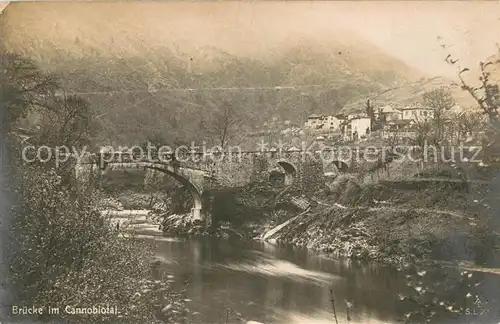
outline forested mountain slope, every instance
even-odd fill
[[[327,41],[316,39],[305,31],[268,42],[266,46],[256,43],[263,50],[241,51],[224,46],[216,38],[230,37],[224,33],[206,41],[199,40],[183,43],[183,39],[197,38],[196,34],[187,34],[190,26],[167,31],[168,22],[150,5],[129,4],[138,7],[121,17],[114,12],[112,3],[84,4],[28,4],[16,3],[9,5],[0,18],[2,38],[7,49],[34,59],[45,71],[58,75],[67,93],[78,93],[90,102],[101,126],[94,140],[100,144],[134,144],[148,137],[156,137],[168,142],[211,141],[217,131],[224,103],[230,106],[232,127],[236,130],[233,141],[243,138],[246,132],[254,129],[274,117],[300,124],[311,113],[333,114],[340,111],[347,102],[422,78],[422,74],[374,46],[367,40],[347,31],[338,31]],[[257,36],[241,34],[242,47],[251,47]],[[278,91],[274,86],[284,86]]]

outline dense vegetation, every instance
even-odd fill
[[[9,253],[4,256],[9,269],[7,276],[2,278],[11,293],[10,302],[16,305],[34,305],[58,307],[69,305],[76,307],[117,306],[120,315],[90,315],[71,317],[72,322],[104,323],[120,321],[120,317],[126,317],[128,322],[153,322],[161,297],[154,288],[170,291],[168,287],[154,284],[150,281],[152,256],[151,247],[128,238],[121,237],[99,210],[97,200],[100,194],[94,191],[92,182],[77,187],[73,180],[71,160],[58,168],[54,167],[53,161],[26,163],[21,159],[21,151],[26,143],[51,146],[64,145],[79,147],[87,143],[93,126],[87,101],[74,96],[60,97],[55,94],[59,88],[56,76],[43,74],[32,61],[13,54],[3,53],[0,61],[2,74],[1,83],[2,111],[7,113],[2,120],[2,135],[9,139],[10,167],[9,182],[4,189],[12,199],[13,207],[9,215],[2,213],[2,224],[9,224],[2,248]],[[36,133],[24,143],[19,136],[18,129],[23,117],[35,112],[41,116]],[[171,292],[167,299],[173,299],[175,294]],[[61,312],[60,317],[72,316]]]

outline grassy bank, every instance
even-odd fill
[[[354,258],[387,262],[402,262],[426,259],[451,260],[468,260],[481,264],[498,265],[498,260],[494,257],[499,241],[498,236],[494,230],[496,200],[488,194],[491,189],[489,185],[444,180],[426,181],[409,181],[366,183],[358,183],[354,177],[344,176],[337,179],[330,186],[330,193],[321,205],[297,219],[273,237],[276,242],[296,244],[323,251]]]
[[[300,245],[326,252],[359,259],[389,262],[400,262],[435,256],[454,258],[472,258],[471,252],[467,248],[462,249],[464,241],[459,243],[460,249],[453,249],[452,237],[468,239],[467,233],[472,232],[472,228],[467,218],[457,218],[456,214],[434,210],[417,210],[412,208],[394,207],[377,207],[343,208],[334,206],[329,208],[324,207],[310,212],[295,221],[275,237],[277,242]]]

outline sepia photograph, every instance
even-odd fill
[[[0,2],[0,324],[162,324],[500,324],[500,1],[36,1]]]

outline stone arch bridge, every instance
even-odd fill
[[[194,220],[204,220],[210,213],[209,209],[210,191],[216,189],[242,186],[252,182],[269,182],[270,172],[280,169],[285,175],[285,185],[293,185],[302,190],[309,191],[315,191],[322,187],[325,181],[324,171],[326,166],[332,166],[340,172],[355,172],[359,169],[362,159],[360,152],[334,150],[310,152],[300,151],[261,151],[200,153],[196,152],[177,154],[168,153],[163,155],[153,154],[149,156],[130,153],[106,153],[92,154],[78,160],[75,168],[77,179],[84,182],[90,174],[98,175],[104,173],[108,170],[123,169],[143,169],[149,172],[162,172],[177,180],[188,189],[192,196],[194,202],[191,215]]]

